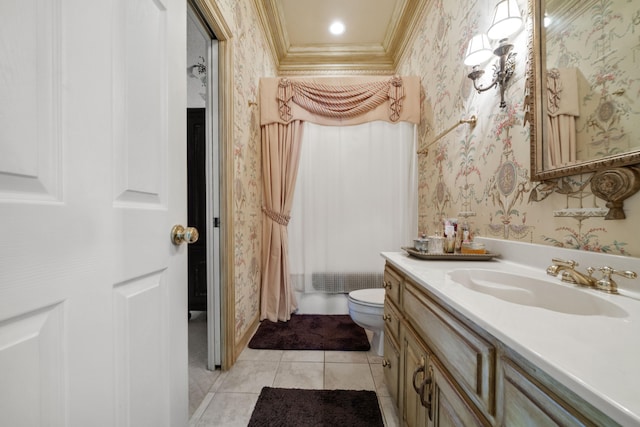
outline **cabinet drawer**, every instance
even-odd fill
[[[388,266],[384,270],[384,285],[386,292],[386,297],[390,299],[396,306],[400,307],[400,303],[401,287],[402,280],[401,276]]]
[[[392,302],[386,298],[384,306],[384,313],[383,318],[385,322],[385,334],[391,335],[395,341],[395,342],[399,342],[400,322],[400,316],[397,311]]]
[[[405,316],[415,329],[420,333],[426,344],[436,355],[451,375],[460,385],[472,401],[488,416],[493,417],[495,413],[495,347],[477,334],[431,299],[422,288],[406,279],[402,296]]]

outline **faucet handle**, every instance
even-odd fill
[[[558,258],[552,258],[553,265],[549,266],[546,270],[546,273],[551,276],[557,276],[562,269],[561,267],[567,267],[573,270],[576,265],[579,265],[575,261],[571,260],[566,260]],[[569,278],[568,281],[572,281]]]
[[[552,263],[568,267],[573,268],[579,265],[576,261],[572,260],[566,260],[558,258],[552,258]]]
[[[601,279],[596,282],[596,287],[601,290],[611,293],[616,294],[618,293],[617,288],[617,283],[610,277],[614,274],[630,279],[634,279],[637,278],[637,273],[632,271],[627,270],[623,271],[616,270],[608,266],[604,266],[597,269],[602,272],[603,276]]]

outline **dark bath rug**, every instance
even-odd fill
[[[354,390],[308,390],[263,387],[249,422],[248,427],[318,427],[322,426],[379,427],[384,426],[376,395],[374,391]]]
[[[257,331],[250,341],[248,347],[255,349],[290,350],[330,350],[353,351],[369,351],[370,345],[365,330],[353,322],[349,315],[298,315],[294,314],[288,322],[273,322],[266,320],[262,321]]]

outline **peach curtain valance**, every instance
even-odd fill
[[[405,77],[360,77],[322,78],[292,79],[286,78],[262,78],[260,84],[261,124],[278,123],[288,123],[293,120],[307,121],[324,125],[348,125],[364,123],[370,121],[381,120],[390,122],[405,121],[418,124],[420,117],[420,87],[418,77],[413,76]]]

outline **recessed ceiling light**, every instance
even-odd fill
[[[343,23],[339,21],[335,21],[330,25],[329,30],[332,34],[337,35],[344,33],[345,29],[345,27]]]

